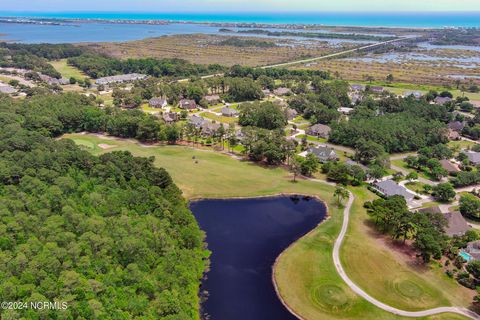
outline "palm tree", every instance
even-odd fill
[[[337,201],[337,203],[340,207],[342,204],[343,200],[349,198],[350,194],[349,191],[342,187],[338,186],[337,186],[334,192],[334,197],[336,197]]]

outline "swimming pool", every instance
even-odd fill
[[[471,260],[472,260],[472,256],[471,255],[467,253],[462,250],[461,250],[459,254],[460,256],[468,262]]]

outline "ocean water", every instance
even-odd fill
[[[123,42],[148,38],[180,34],[216,34],[241,36],[250,37],[263,37],[263,35],[218,32],[220,28],[205,24],[183,23],[172,23],[163,25],[141,24],[129,24],[89,22],[74,22],[61,25],[30,24],[8,23],[0,23],[0,40],[23,43],[70,43],[93,42]],[[317,39],[320,41],[324,41],[334,45],[344,42],[357,43],[361,44],[372,42],[343,39]],[[296,40],[305,40],[314,41],[310,38],[287,36],[283,36],[279,38],[286,38]]]
[[[370,13],[366,12],[358,13],[313,12],[303,13],[113,13],[95,13],[91,12],[87,13],[82,12],[74,13],[58,13],[0,12],[0,16],[44,17],[51,18],[109,19],[150,20],[156,19],[161,20],[207,22],[234,22],[257,23],[286,24],[320,24],[334,26],[350,26],[423,27],[433,28],[450,27],[480,27],[480,2],[478,8],[472,8],[472,12],[428,12],[420,13],[404,12],[400,13],[382,12]]]

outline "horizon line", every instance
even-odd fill
[[[140,11],[112,11],[100,10],[96,11],[88,10],[79,10],[71,11],[67,10],[55,11],[24,11],[10,10],[4,11],[0,10],[0,14],[4,13],[27,14],[36,14],[40,13],[53,14],[78,14],[82,13],[117,14],[146,14],[150,15],[161,14],[180,14],[178,15],[187,14],[308,14],[331,13],[347,13],[351,14],[374,13],[382,14],[383,13],[393,14],[400,13],[453,13],[476,14],[480,14],[480,9],[472,11],[460,10],[397,10],[393,11],[379,10],[360,10],[349,11],[351,10],[320,10],[316,11],[308,10],[300,11],[302,10],[294,11],[290,10],[264,11],[199,11],[160,11],[156,12]]]

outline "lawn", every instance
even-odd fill
[[[88,78],[88,76],[78,69],[74,67],[67,64],[67,59],[63,59],[59,60],[51,61],[50,64],[60,73],[61,73],[62,77],[69,78],[81,79]]]
[[[408,167],[406,163],[403,159],[400,159],[396,160],[392,160],[391,163],[392,164],[396,166],[404,169],[410,172],[415,171],[417,172],[419,177],[429,180],[433,180],[434,181],[426,172],[422,171],[415,170],[411,168]]]
[[[201,115],[199,116],[221,123],[228,124],[235,123],[237,120],[238,119],[234,117],[230,117],[220,116],[215,114],[211,112],[204,112],[199,114]]]
[[[406,310],[414,311],[448,305],[468,306],[472,300],[472,291],[458,285],[455,280],[449,278],[434,264],[427,266],[417,263],[415,259],[398,249],[393,249],[391,244],[383,241],[381,235],[377,234],[370,224],[366,211],[363,207],[364,202],[376,198],[369,190],[356,188],[355,193],[356,199],[352,208],[350,229],[345,241],[341,255],[342,262],[346,271],[354,282],[374,297],[385,303]]]
[[[449,147],[457,151],[459,151],[462,149],[469,149],[473,147],[476,143],[471,141],[461,140],[457,141],[450,141],[448,144]]]
[[[330,218],[310,233],[291,246],[279,258],[274,271],[281,295],[290,307],[306,319],[365,319],[365,314],[370,319],[404,319],[380,310],[354,294],[342,281],[336,272],[331,258],[333,242],[341,225],[342,213],[332,202],[333,187],[318,182],[301,180],[297,183],[291,183],[291,174],[281,168],[260,167],[249,162],[239,161],[222,154],[178,146],[146,147],[129,140],[107,139],[91,135],[65,135],[93,153],[99,154],[116,150],[127,150],[138,156],[155,156],[155,164],[168,170],[187,198],[249,196],[269,195],[283,193],[293,193],[315,195],[324,200],[329,207]],[[411,310],[426,307],[455,304],[463,305],[471,301],[471,297],[466,297],[467,290],[460,287],[437,270],[420,270],[413,269],[383,248],[376,240],[369,235],[370,229],[365,226],[366,215],[362,207],[363,201],[374,196],[363,189],[355,189],[357,200],[353,209],[352,223],[341,256],[350,277],[369,293],[384,302]],[[440,315],[427,319],[465,319],[452,315]],[[101,143],[116,147],[104,150],[97,146]]]

